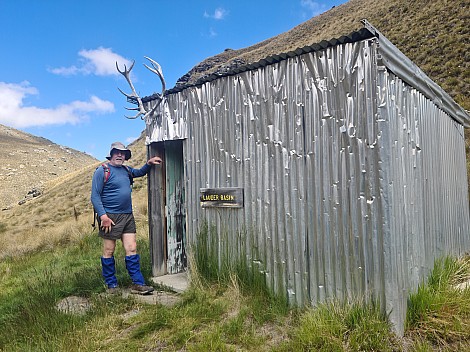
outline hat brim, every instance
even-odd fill
[[[119,149],[115,148],[113,148],[110,152],[108,156],[106,156],[106,159],[110,160],[113,153],[113,152],[118,150],[124,152],[125,154],[125,159],[126,161],[130,159],[131,159],[131,151],[126,149],[126,150]]]

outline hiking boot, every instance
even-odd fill
[[[150,286],[134,284],[134,285],[131,286],[131,292],[132,294],[136,294],[145,295],[150,293],[154,291],[154,288]]]
[[[107,288],[106,293],[109,294],[113,295],[115,294],[119,294],[120,292],[120,288],[118,287],[109,287],[111,288]]]

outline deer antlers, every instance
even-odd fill
[[[131,101],[137,101],[138,107],[132,108],[125,108],[128,110],[133,110],[138,111],[136,115],[132,117],[126,116],[126,118],[135,119],[140,116],[143,121],[148,117],[153,115],[160,104],[163,100],[163,96],[166,88],[166,86],[161,67],[158,63],[150,58],[145,56],[145,58],[151,62],[153,68],[145,64],[144,65],[146,68],[158,75],[162,84],[162,90],[161,94],[157,93],[157,98],[158,100],[156,104],[151,110],[147,110],[144,106],[141,97],[138,95],[130,78],[130,73],[135,63],[134,60],[128,70],[125,64],[123,72],[120,70],[117,61],[116,63],[116,67],[119,73],[123,75],[127,81],[132,91],[132,94],[127,94],[118,88],[119,91],[124,95]]]

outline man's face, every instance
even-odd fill
[[[111,154],[110,164],[114,166],[122,166],[125,160],[126,153],[124,152],[126,151],[122,151],[114,149]]]

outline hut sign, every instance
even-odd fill
[[[243,208],[243,188],[230,188],[201,188],[200,193],[200,199],[201,207],[206,208],[212,208],[216,207],[225,208]]]

